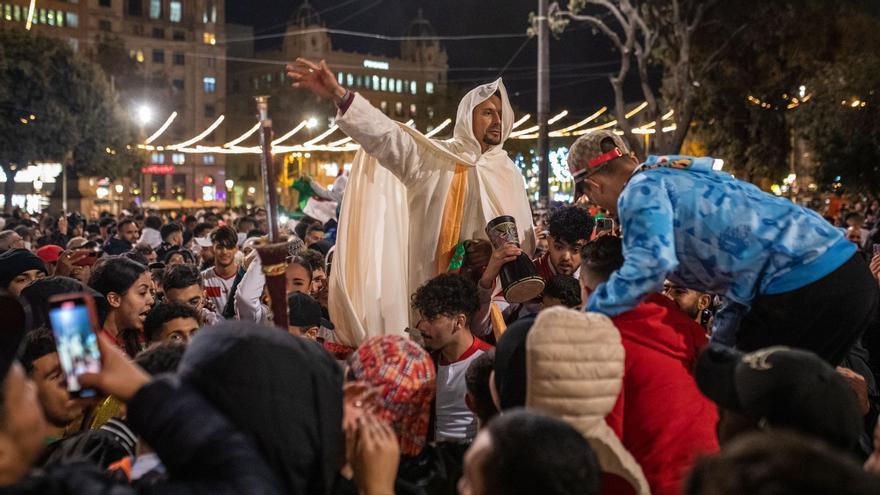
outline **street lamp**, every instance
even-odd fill
[[[310,129],[315,127],[318,123],[316,118],[312,117],[313,118],[309,118],[306,123],[306,127]]]
[[[146,124],[150,123],[153,117],[153,111],[151,107],[146,104],[142,104],[137,107],[136,112],[136,120],[141,126],[145,126]]]
[[[43,184],[43,182],[39,180],[35,180],[33,183],[33,187],[36,192],[38,193],[41,191]]]
[[[230,209],[233,205],[233,196],[234,179],[226,179],[225,184],[227,192],[227,199]]]

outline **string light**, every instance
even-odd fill
[[[157,131],[148,138],[146,139],[145,144],[150,144],[163,134],[175,119],[178,115],[176,111],[171,114]]]
[[[607,107],[603,106],[597,111],[593,114],[582,120],[576,123],[561,129],[551,132],[550,136],[554,137],[558,137],[568,135],[569,132],[579,128],[594,120],[600,116],[607,111]]]
[[[280,137],[272,141],[272,146],[276,146],[288,139],[299,131],[303,128],[308,126],[309,120],[304,120],[301,122],[291,130],[287,133]]]
[[[241,142],[245,140],[253,134],[258,130],[261,124],[258,121],[254,126],[241,135],[237,138],[224,144],[223,147],[227,148],[235,146]]]
[[[430,131],[425,135],[427,138],[431,138],[440,132],[452,123],[452,121],[450,118],[446,118],[441,124]]]
[[[513,124],[511,130],[513,131],[527,121],[531,116],[532,115],[527,113],[521,118]]]
[[[304,146],[310,146],[315,144],[319,142],[325,138],[330,135],[338,129],[338,126],[334,124],[328,130],[316,137],[304,143]]]
[[[222,115],[206,129],[203,132],[189,140],[170,146],[166,146],[166,149],[173,150],[180,148],[184,148],[199,141],[200,141],[206,137],[212,132],[224,121],[225,117],[226,116]]]

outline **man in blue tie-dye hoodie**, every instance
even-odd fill
[[[725,300],[715,319],[712,340],[747,350],[782,344],[811,350],[836,365],[875,318],[880,294],[864,260],[855,255],[856,247],[819,215],[713,169],[714,159],[682,156],[651,156],[640,165],[620,137],[607,130],[582,135],[572,146],[567,161],[573,177],[590,199],[617,215],[622,228],[625,263],[590,295],[587,310],[615,316],[631,309],[651,293],[661,291],[666,279],[688,288],[720,295]]]

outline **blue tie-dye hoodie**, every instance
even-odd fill
[[[615,316],[633,308],[650,293],[662,290],[665,280],[693,289],[723,296],[723,305],[716,316],[712,340],[733,346],[740,320],[758,295],[783,293],[803,287],[829,274],[853,256],[857,247],[845,239],[844,235],[820,216],[785,199],[767,194],[752,184],[734,179],[728,174],[712,170],[713,159],[679,156],[661,157],[651,156],[635,172],[618,200],[618,215],[623,233],[624,264],[607,282],[598,286],[590,298],[587,310]]]

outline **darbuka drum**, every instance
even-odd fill
[[[543,292],[545,284],[542,278],[537,275],[534,265],[526,253],[521,253],[516,259],[503,265],[500,271],[500,276],[505,299],[512,303],[524,303],[537,297]],[[504,215],[496,218],[489,222],[486,228],[486,232],[495,250],[509,242],[519,246],[520,242],[514,217]]]

